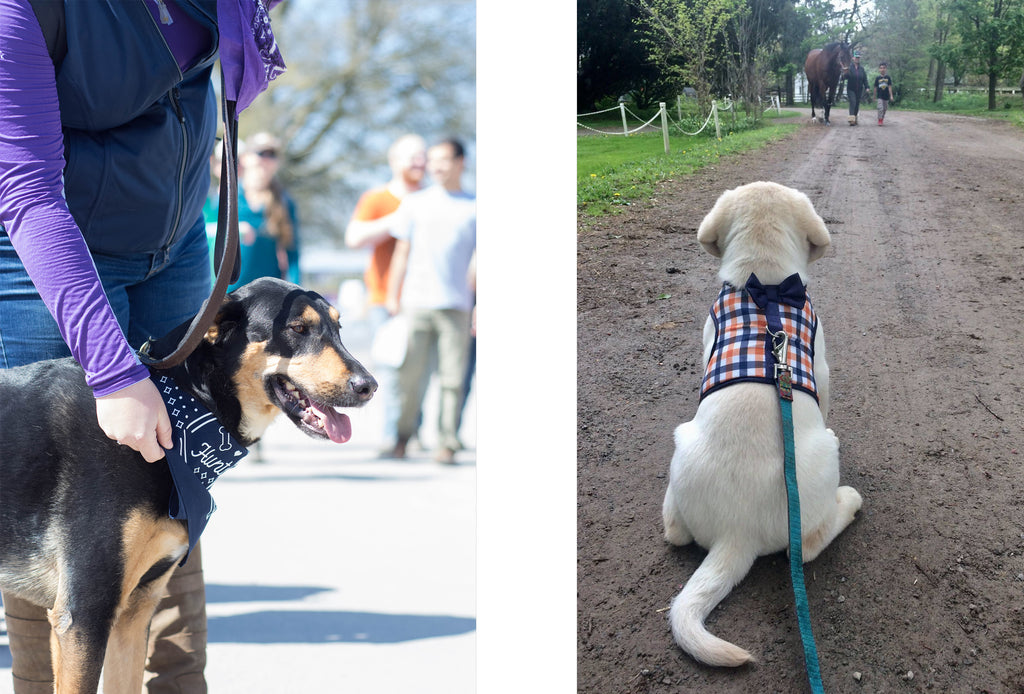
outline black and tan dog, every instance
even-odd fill
[[[64,694],[96,693],[102,669],[106,694],[137,693],[141,691],[149,623],[166,583],[189,546],[186,524],[167,515],[174,482],[165,460],[148,465],[138,453],[107,438],[97,425],[93,395],[75,361],[69,358],[0,371],[0,587],[9,594],[48,608],[56,692]],[[184,363],[165,372],[209,410],[243,446],[254,443],[280,411],[309,436],[343,442],[351,436],[350,419],[333,408],[361,406],[372,397],[377,383],[341,344],[337,311],[317,294],[280,280],[260,279],[230,294],[205,339]],[[179,336],[171,333],[165,341],[175,345]]]

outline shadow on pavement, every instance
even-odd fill
[[[301,586],[226,585],[220,584],[206,584],[206,603],[264,602],[269,601],[298,601],[317,594],[331,591],[335,588],[325,587]]]
[[[418,615],[395,615],[375,613],[338,611],[264,611],[240,615],[208,618],[208,636],[211,643],[352,643],[366,643],[387,644],[423,639],[459,635],[476,631],[476,618]]]
[[[304,483],[319,481],[369,482],[413,482],[431,480],[431,476],[425,475],[417,477],[390,475],[331,474],[302,475],[298,474],[290,475],[284,474],[272,476],[248,477],[237,476],[233,477],[225,476],[217,480],[222,486],[230,485],[261,483]]]

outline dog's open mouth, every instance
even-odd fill
[[[319,402],[310,397],[286,378],[278,376],[273,380],[273,389],[281,409],[304,431],[311,436],[329,439],[336,443],[348,442],[352,434],[351,422],[348,416],[325,404]]]

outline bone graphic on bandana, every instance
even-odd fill
[[[237,464],[248,452],[224,428],[211,412],[189,394],[181,390],[170,376],[151,374],[171,414],[176,439],[174,448],[165,453],[174,484],[169,501],[169,516],[187,523],[189,537],[189,552],[194,547],[216,507],[209,490],[220,474]]]

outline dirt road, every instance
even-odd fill
[[[841,482],[858,488],[865,501],[857,520],[806,570],[808,597],[827,692],[1024,692],[1024,326],[1024,206],[1024,134],[1010,126],[980,119],[894,111],[879,128],[870,109],[853,128],[838,114],[832,127],[807,124],[790,139],[726,162],[691,178],[665,183],[654,198],[616,217],[580,224],[578,240],[578,690],[590,694],[637,692],[808,692],[785,554],[763,557],[708,620],[710,631],[752,651],[760,662],[734,671],[700,666],[673,645],[663,611],[706,554],[697,547],[674,549],[662,540],[660,512],[675,425],[694,416],[701,373],[701,327],[717,291],[716,260],[699,249],[694,232],[721,191],[755,180],[772,180],[806,191],[832,232],[832,249],[812,268],[809,289],[825,329],[832,374],[831,427],[841,439]]]

